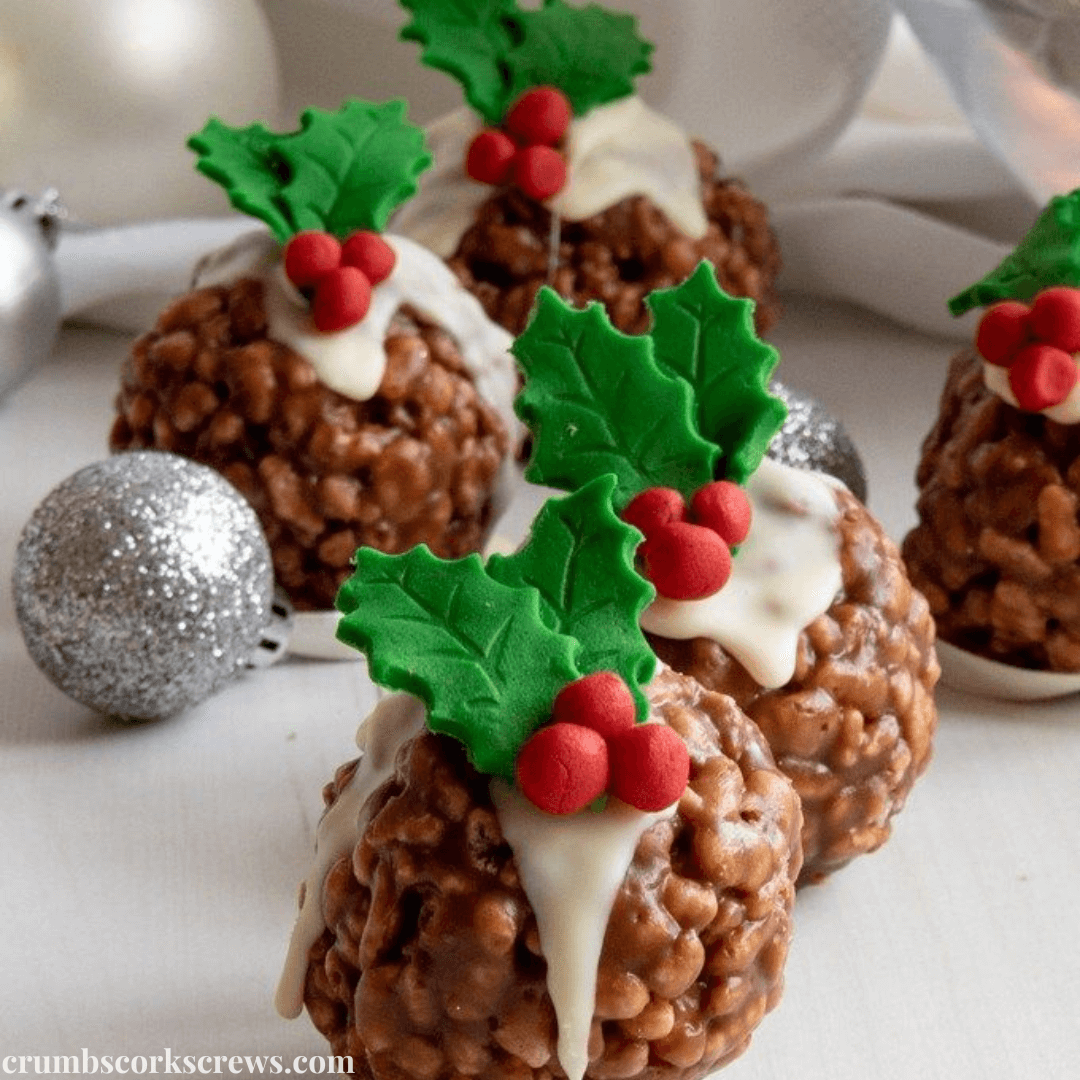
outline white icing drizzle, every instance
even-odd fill
[[[632,195],[647,195],[686,235],[699,240],[709,227],[700,194],[701,184],[692,147],[686,134],[668,118],[651,109],[636,94],[592,110],[582,119],[571,124],[566,143],[570,182],[551,202],[551,207],[569,221],[587,218]]]
[[[700,196],[700,180],[689,138],[677,125],[651,108],[635,95],[598,107],[570,124],[564,148],[568,163],[568,184],[548,205],[568,220],[580,220],[599,212],[632,195],[647,195],[686,235],[699,240],[709,227]],[[468,145],[484,124],[471,109],[461,108],[435,122],[427,130],[428,144],[436,163],[421,179],[419,193],[400,210],[392,222],[396,232],[409,236],[444,258],[453,253],[463,233],[473,222],[478,207],[492,195],[492,187],[471,180],[463,170]]]
[[[486,317],[481,306],[439,258],[411,239],[384,233],[383,238],[393,249],[397,259],[392,275],[373,289],[371,307],[361,323],[337,333],[321,333],[314,327],[306,301],[283,274],[280,245],[266,230],[245,234],[228,247],[204,259],[195,270],[195,287],[226,284],[248,275],[262,279],[269,337],[286,344],[311,361],[321,381],[344,396],[363,401],[374,395],[382,380],[386,365],[385,336],[393,316],[402,305],[410,305],[443,327],[455,340],[480,395],[496,408],[514,444],[520,426],[511,406],[516,389],[516,369],[509,353],[512,336]]]
[[[425,714],[423,703],[409,694],[393,694],[381,700],[357,731],[357,742],[363,754],[351,779],[321,819],[317,828],[314,863],[304,883],[303,901],[296,921],[275,999],[278,1014],[290,1019],[299,1016],[303,1006],[303,994],[309,951],[325,928],[322,898],[323,883],[331,867],[341,858],[349,855],[366,825],[365,806],[371,794],[393,774],[397,752],[404,743],[423,729]]]
[[[1041,415],[1061,424],[1073,424],[1080,423],[1080,379],[1062,402],[1041,411]],[[1014,407],[1021,408],[1009,384],[1008,368],[983,361],[983,373],[985,385],[995,394]]]
[[[837,528],[839,510],[834,493],[840,482],[823,474],[800,470],[765,458],[746,486],[753,509],[751,532],[735,556],[731,577],[721,590],[705,599],[684,601],[658,597],[642,615],[642,627],[652,633],[677,640],[703,636],[717,641],[740,662],[760,685],[773,689],[791,680],[796,666],[798,640],[803,629],[830,606],[842,583]]]
[[[631,863],[640,837],[650,826],[674,813],[675,805],[659,813],[647,814],[612,799],[602,813],[584,812],[560,817],[541,812],[505,781],[494,779],[489,786],[504,835],[513,849],[521,882],[536,916],[542,953],[547,961],[547,986],[556,1014],[558,1028],[557,1055],[569,1080],[582,1080],[588,1064],[588,1043],[595,1002],[597,973],[602,946],[613,903]]]

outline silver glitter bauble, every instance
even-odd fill
[[[215,471],[172,454],[133,451],[84,468],[60,484],[40,503],[23,531],[16,554],[13,587],[17,615],[29,653],[44,673],[69,696],[98,711],[130,719],[166,717],[200,701],[245,666],[271,621],[274,590],[270,552],[254,511],[238,492]]]
[[[842,481],[862,503],[867,501],[867,483],[863,463],[851,439],[839,422],[817,401],[775,380],[770,387],[771,392],[783,400],[788,409],[788,415],[782,428],[770,444],[767,453],[770,458],[793,467],[824,472]]]
[[[56,241],[57,225],[62,213],[54,192],[48,192],[36,201],[16,191],[0,191],[0,266],[4,267],[0,280],[0,398],[34,365],[47,356],[53,345],[61,318],[61,291],[52,253]]]

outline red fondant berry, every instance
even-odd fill
[[[636,726],[609,743],[610,777],[609,790],[616,797],[642,811],[653,812],[662,810],[678,800],[686,787],[690,771],[690,760],[686,745],[676,732],[665,724],[649,723]]]
[[[345,329],[361,321],[369,309],[371,297],[371,286],[365,274],[354,266],[341,266],[321,278],[316,286],[312,302],[312,318],[317,329],[322,332],[333,332]]]
[[[752,507],[744,490],[738,485],[730,481],[722,480],[707,484],[694,493],[691,502],[691,513],[696,522],[713,530],[729,545],[742,544],[749,532],[752,516]]]
[[[343,248],[337,238],[326,232],[311,230],[298,233],[291,238],[284,250],[284,267],[287,278],[299,289],[309,288],[316,285],[320,279],[340,266]]]
[[[1036,412],[1063,402],[1077,382],[1077,365],[1070,354],[1052,346],[1040,344],[1033,344],[1022,348],[1009,368],[1009,384],[1022,410]]]
[[[646,537],[657,526],[671,522],[685,520],[686,512],[685,502],[681,493],[671,488],[655,487],[644,490],[634,497],[621,514],[623,520],[639,529]]]
[[[555,698],[551,717],[555,723],[571,723],[586,727],[609,739],[635,726],[636,718],[636,704],[629,688],[619,675],[611,671],[597,671],[565,685]]]
[[[1036,297],[1031,307],[1030,324],[1033,336],[1041,342],[1049,344],[1069,353],[1080,351],[1080,289],[1064,286],[1046,289]]]
[[[988,363],[998,366],[1009,366],[1016,352],[1031,339],[1028,318],[1031,310],[1024,304],[1016,301],[1004,301],[989,308],[980,321],[975,342],[978,352]]]
[[[543,145],[532,145],[518,151],[513,163],[513,182],[528,198],[540,201],[551,197],[561,191],[566,182],[567,168],[565,160],[557,150]]]
[[[516,765],[517,783],[523,794],[540,809],[552,814],[570,814],[585,807],[604,792],[608,786],[609,772],[607,743],[597,731],[571,723],[556,723],[538,729],[522,746]]]
[[[673,599],[697,599],[711,595],[724,586],[730,576],[732,561],[728,547],[717,533],[706,527],[686,522],[672,522],[654,529],[640,548],[647,576],[661,596]]]
[[[538,144],[553,146],[563,137],[571,121],[572,111],[568,100],[562,92],[551,86],[540,86],[524,92],[509,109],[504,121],[506,129],[524,145]]]
[[[509,179],[512,165],[518,152],[515,144],[511,138],[503,132],[492,129],[481,131],[472,141],[467,152],[465,166],[467,175],[473,179],[486,184],[502,184]]]
[[[373,287],[389,277],[396,263],[396,255],[393,249],[378,233],[370,231],[358,231],[351,234],[342,245],[341,260],[344,265],[356,267],[364,273]]]

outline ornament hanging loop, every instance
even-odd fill
[[[295,611],[287,596],[280,588],[276,588],[273,602],[270,608],[269,618],[256,645],[244,661],[244,667],[248,669],[261,669],[274,665],[287,654],[295,623]]]

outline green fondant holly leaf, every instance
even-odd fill
[[[400,39],[419,42],[422,46],[421,60],[425,65],[448,73],[462,83],[467,102],[490,124],[496,125],[501,121],[509,102],[509,89],[503,60],[515,43],[512,31],[517,10],[515,0],[401,0],[402,6],[410,11],[413,17],[400,33]]]
[[[690,278],[674,288],[654,291],[645,299],[654,319],[650,333],[657,363],[664,372],[684,378],[693,389],[698,430],[720,447],[725,477],[741,484],[754,472],[787,415],[786,405],[768,392],[769,378],[780,357],[775,349],[759,340],[753,326],[754,301],[730,297],[718,285],[712,265],[703,260]]]
[[[526,544],[511,556],[492,555],[487,562],[489,576],[509,586],[533,585],[540,594],[540,612],[548,627],[581,641],[582,649],[575,662],[582,675],[602,670],[617,671],[636,695],[639,719],[647,716],[648,706],[640,687],[652,679],[656,658],[639,628],[641,613],[654,596],[654,588],[634,569],[634,555],[642,533],[617,517],[610,502],[617,482],[611,474],[596,478],[565,498],[548,500],[537,515]]]
[[[285,242],[295,233],[307,229],[324,230],[342,237],[357,229],[381,231],[393,210],[417,191],[417,176],[431,164],[421,129],[405,121],[406,102],[393,101],[378,105],[353,98],[335,112],[311,108],[302,113],[299,131],[276,135],[258,123],[236,130],[214,118],[187,142],[200,156],[196,168],[225,187],[232,205],[265,221],[280,241]]]
[[[322,228],[341,237],[356,229],[382,231],[395,208],[416,193],[418,175],[431,164],[422,129],[406,122],[407,103],[399,99],[380,105],[352,99],[336,113],[315,109],[306,110],[301,119],[301,132],[285,140],[279,152],[293,174],[282,194],[292,208],[297,229]]]
[[[952,314],[957,317],[974,308],[1007,299],[1027,301],[1044,288],[1059,285],[1080,287],[1080,188],[1068,194],[1052,198],[1033,226],[1010,255],[992,272],[951,299],[948,305]]]
[[[278,203],[283,178],[275,167],[274,146],[278,137],[259,122],[244,128],[231,127],[212,116],[201,131],[189,137],[187,145],[200,156],[196,168],[226,189],[232,207],[264,221],[279,240],[285,241],[294,232],[285,207]]]
[[[598,106],[634,93],[634,77],[649,71],[653,45],[638,36],[635,16],[609,11],[596,4],[574,9],[560,0],[546,0],[540,10],[522,11],[519,17],[522,41],[505,57],[511,80],[510,101],[532,86],[547,85],[558,87],[566,96],[575,115],[579,116]]]
[[[554,86],[565,94],[575,115],[582,115],[594,107],[632,94],[635,77],[650,70],[651,45],[638,36],[633,15],[608,11],[594,3],[578,9],[560,0],[546,0],[540,9],[521,9],[515,0],[399,0],[414,16],[401,32],[401,38],[422,44],[421,60],[426,65],[451,74],[462,83],[467,101],[491,125],[499,125],[513,100],[530,87]]]
[[[534,435],[534,450],[525,476],[531,481],[571,491],[605,473],[614,473],[617,482],[612,502],[618,512],[639,492],[653,486],[671,486],[688,494],[712,479],[718,448],[702,439],[696,430],[690,388],[683,380],[665,375],[653,360],[649,338],[624,335],[613,327],[599,302],[580,311],[572,309],[550,287],[541,289],[532,320],[512,348],[526,375],[525,385],[515,402],[515,409]]]
[[[394,556],[363,547],[357,552],[354,573],[343,585],[335,602],[343,615],[338,627],[338,639],[366,653],[372,678],[384,687],[411,692],[427,705],[428,727],[463,741],[476,769],[513,780],[515,759],[522,743],[548,717],[557,691],[579,674],[574,660],[581,648],[577,641],[547,626],[541,616],[538,592],[532,587],[509,587],[490,578],[477,555],[454,561],[439,560],[424,545]]]

